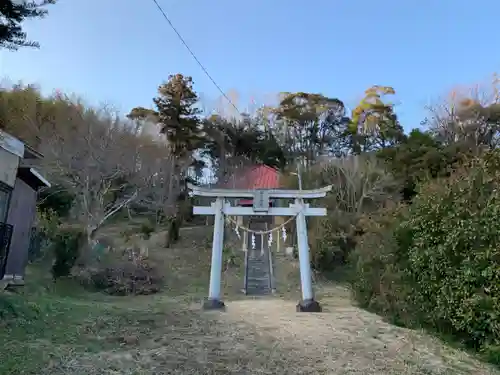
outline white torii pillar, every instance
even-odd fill
[[[203,305],[204,309],[224,309],[225,305],[221,298],[221,284],[224,226],[224,215],[235,216],[251,216],[256,215],[279,216],[296,216],[297,238],[300,268],[302,299],[297,306],[297,312],[321,312],[321,307],[314,297],[313,291],[306,220],[306,216],[326,216],[326,208],[311,208],[308,204],[304,203],[304,199],[318,198],[326,196],[327,192],[331,190],[331,186],[313,190],[248,190],[214,189],[199,187],[188,183],[188,188],[192,191],[193,195],[209,197],[215,197],[216,201],[210,206],[195,206],[192,211],[196,215],[215,215],[214,226],[209,291],[209,295]],[[253,198],[254,207],[232,207],[224,198]],[[270,198],[292,198],[296,201],[288,207],[269,207]]]

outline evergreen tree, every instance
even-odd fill
[[[45,6],[50,4],[54,4],[56,0],[30,1],[0,0],[0,49],[4,48],[12,50],[16,50],[20,47],[33,47],[38,48],[39,44],[36,42],[27,40],[27,35],[23,30],[21,25],[24,20],[32,18],[43,18],[47,13]]]
[[[190,154],[200,146],[203,139],[203,134],[200,116],[201,110],[196,107],[198,100],[198,94],[194,91],[192,78],[181,74],[170,75],[168,82],[160,86],[158,90],[159,94],[154,100],[157,110],[157,115],[158,121],[161,127],[161,132],[165,134],[174,154],[182,158]]]

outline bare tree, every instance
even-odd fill
[[[157,142],[149,140],[142,140],[140,148],[140,167],[138,175],[143,187],[137,197],[133,204],[149,215],[155,217],[155,225],[159,225],[162,217],[169,217],[174,215],[176,210],[177,200],[180,193],[180,187],[179,180],[174,174],[176,163],[176,159],[167,146],[162,142]]]
[[[430,116],[423,122],[436,137],[446,144],[464,142],[471,146],[477,147],[481,146],[492,147],[497,147],[500,139],[500,100],[498,87],[499,79],[495,76],[492,83],[488,88],[481,85],[476,85],[472,88],[458,89],[453,91],[449,94],[447,99],[439,101],[435,104],[426,107]]]
[[[46,158],[46,168],[57,182],[68,189],[74,194],[78,220],[85,225],[88,239],[90,243],[94,234],[105,222],[124,207],[140,197],[143,192],[153,183],[153,176],[142,173],[141,156],[141,142],[135,133],[134,129],[113,115],[105,111],[86,110],[77,105],[61,108],[62,113],[58,114],[56,121],[61,123],[62,119],[66,119],[64,126],[60,126],[45,140]]]

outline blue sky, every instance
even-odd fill
[[[215,1],[201,0],[158,0],[193,50],[224,91],[237,91],[241,97],[237,104],[243,111],[251,96],[261,105],[279,91],[302,91],[317,92],[341,99],[352,107],[368,87],[375,84],[393,86],[397,92],[397,111],[406,129],[418,126],[425,114],[424,106],[457,85],[486,81],[500,66],[497,20],[500,9],[500,2],[491,0],[466,1],[462,0],[423,0],[419,1],[317,0],[307,2],[294,0]],[[25,27],[31,38],[40,41],[40,50],[23,49],[17,52],[0,52],[0,76],[29,83],[38,83],[48,93],[56,88],[80,94],[92,103],[109,103],[125,113],[136,105],[150,107],[158,85],[171,74],[179,72],[193,77],[196,87],[209,107],[220,94],[182,45],[151,0],[59,0],[59,4],[50,8],[50,15],[45,20],[28,22]]]

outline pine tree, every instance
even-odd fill
[[[21,23],[27,19],[34,18],[42,18],[47,14],[47,10],[43,7],[50,4],[54,4],[56,0],[29,1],[0,0],[0,49],[5,48],[11,50],[16,50],[20,47],[33,47],[38,48],[39,44],[36,42],[27,40],[27,36],[22,28]]]
[[[161,127],[161,132],[165,134],[174,154],[182,158],[190,154],[199,147],[203,139],[203,133],[200,116],[201,110],[196,107],[198,100],[198,94],[194,91],[192,78],[181,74],[177,74],[169,76],[168,82],[160,86],[158,90],[159,96],[153,99],[156,106],[158,121]]]

